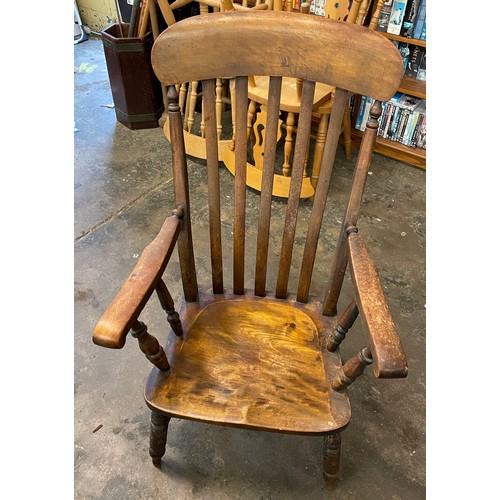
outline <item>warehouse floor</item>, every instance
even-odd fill
[[[160,128],[132,131],[117,122],[100,38],[92,35],[89,40],[75,46],[74,222],[75,296],[75,392],[74,396],[75,498],[112,500],[137,499],[330,499],[333,494],[325,489],[322,476],[322,438],[253,432],[172,419],[162,471],[152,466],[148,452],[149,412],[141,396],[150,365],[131,338],[120,352],[96,347],[91,340],[93,327],[133,267],[142,249],[155,235],[173,206],[169,145]],[[343,435],[341,469],[335,499],[425,499],[425,220],[425,171],[376,154],[368,178],[359,226],[368,241],[370,253],[377,264],[391,311],[408,357],[409,377],[403,380],[375,380],[371,367],[349,390],[353,419]],[[165,340],[165,317],[157,304],[148,304],[142,317],[161,342]],[[336,172],[341,181],[339,189],[346,189],[355,162],[346,160],[342,147],[338,148]],[[187,163],[194,179],[191,186],[194,193],[205,193],[206,173],[200,159]],[[181,296],[176,256],[164,275],[176,301]],[[348,357],[363,345],[357,340],[366,334],[357,323],[343,352]],[[328,258],[318,260],[318,276],[329,275]],[[209,256],[198,254],[198,268],[209,267]],[[192,198],[193,215],[199,207],[200,195]],[[232,177],[221,165],[222,182]],[[256,221],[256,212],[248,213],[248,222]],[[249,190],[249,204],[254,202],[255,193]]]

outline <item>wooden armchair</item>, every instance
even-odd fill
[[[369,257],[357,223],[381,111],[381,103],[395,94],[404,72],[398,49],[381,35],[350,24],[309,16],[264,11],[247,13],[231,12],[190,18],[177,23],[158,36],[153,48],[152,61],[156,75],[168,88],[175,207],[155,239],[142,254],[133,271],[94,329],[94,343],[109,348],[123,348],[129,330],[154,366],[146,383],[145,400],[151,411],[150,456],[158,467],[166,450],[167,428],[172,417],[256,430],[324,436],[324,478],[332,486],[339,465],[341,433],[352,417],[346,388],[373,362],[375,377],[392,378],[407,376],[406,357],[388,309],[374,262]],[[303,87],[293,165],[304,165],[311,123],[312,105],[316,80],[336,88],[317,188],[306,234],[296,294],[289,292],[292,256],[301,206],[302,168],[292,168],[290,192],[283,221],[276,223],[284,230],[279,257],[269,247],[277,129],[282,77],[303,79]],[[336,246],[332,248],[332,272],[323,298],[309,295],[320,232],[330,238],[339,231],[322,222],[346,100],[350,91],[376,98],[364,134]],[[208,204],[206,225],[210,243],[212,283],[198,286],[193,241],[207,237],[192,230],[188,173],[176,84],[201,80],[205,99],[205,110]],[[271,75],[269,84],[267,134],[255,245],[255,280],[250,289],[245,282],[245,260],[252,232],[246,236],[246,121],[248,105],[248,76]],[[232,242],[223,242],[218,155],[215,91],[217,78],[234,79],[236,121],[234,195]],[[171,326],[163,348],[139,318],[142,310],[155,290]],[[177,309],[162,275],[177,244],[184,296]],[[359,314],[368,334],[357,355],[343,362],[339,346]],[[347,310],[337,317],[337,304],[348,265],[355,294]],[[290,36],[305,43],[291,54],[282,50]],[[312,56],[305,47],[318,35],[324,42]],[[246,49],[257,38],[262,41],[259,55]],[[276,286],[269,284],[268,270],[276,271]],[[232,286],[226,285],[227,267],[232,271]],[[212,48],[207,51],[198,50],[201,45]]]

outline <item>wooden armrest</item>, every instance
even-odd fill
[[[175,246],[180,229],[180,219],[176,216],[172,216],[166,219],[157,237],[145,248],[132,272],[120,290],[102,316],[94,330],[93,337],[93,342],[98,345],[109,348],[120,349],[125,345],[126,336],[132,325],[136,320],[159,282]]]
[[[348,237],[349,261],[359,313],[369,334],[371,352],[374,360],[374,373],[376,377],[385,378],[405,378],[408,372],[406,357],[393,321],[385,299],[377,269],[374,263],[368,255],[363,237],[356,233],[351,233]]]

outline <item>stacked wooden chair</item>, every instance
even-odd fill
[[[158,467],[166,450],[167,429],[177,418],[262,431],[271,431],[324,437],[324,478],[332,486],[339,467],[341,435],[352,417],[346,388],[373,362],[375,377],[394,378],[407,376],[406,358],[382,290],[379,276],[357,225],[383,101],[395,94],[403,75],[402,60],[396,48],[381,35],[352,24],[270,11],[220,13],[189,18],[172,25],[156,39],[151,58],[156,76],[168,89],[168,121],[172,152],[174,204],[157,237],[144,250],[132,272],[94,329],[94,343],[113,349],[123,348],[129,331],[154,366],[146,383],[145,400],[151,411],[150,456]],[[208,211],[201,209],[196,218],[207,213],[206,227],[210,243],[211,283],[198,283],[195,243],[208,237],[193,229],[183,125],[176,86],[189,81],[201,81],[204,99],[208,197]],[[351,92],[367,95],[375,99],[361,144],[340,230],[323,217],[346,102]],[[302,79],[302,90],[290,189],[283,221],[276,222],[283,230],[281,247],[276,255],[269,246],[273,202],[272,198],[282,78]],[[263,170],[258,220],[253,244],[248,233],[246,173],[248,82],[252,75],[270,75]],[[231,241],[223,241],[221,194],[217,134],[216,87],[218,77],[233,80],[236,127],[233,224]],[[308,145],[316,81],[336,88],[326,134],[325,148],[308,226],[302,239],[298,232],[302,170]],[[331,248],[332,270],[324,296],[309,296],[320,233],[330,239],[337,234],[337,244]],[[163,347],[140,319],[141,311],[155,291],[170,323]],[[177,308],[162,276],[176,245],[178,250],[183,296]],[[367,332],[357,355],[344,361],[340,354],[341,344],[358,316]],[[337,317],[337,306],[345,275],[348,266],[354,295],[347,309]],[[304,240],[297,290],[289,291],[295,241]],[[253,284],[244,278],[248,251],[256,252]],[[304,43],[293,52],[283,50],[290,36]],[[324,42],[313,55],[307,48],[317,36]],[[262,44],[258,54],[246,48],[257,38]],[[276,282],[270,283],[270,269],[278,271]],[[212,47],[210,51],[199,51],[200,46]],[[228,284],[228,267],[233,277]]]

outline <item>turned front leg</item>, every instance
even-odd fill
[[[340,465],[341,437],[341,433],[334,433],[336,434],[331,434],[324,437],[323,460],[323,476],[329,487],[334,487],[335,481]]]
[[[162,414],[153,411],[151,414],[150,437],[150,447],[149,452],[154,466],[160,468],[161,464],[161,459],[165,453],[166,447],[167,435],[170,418]]]

